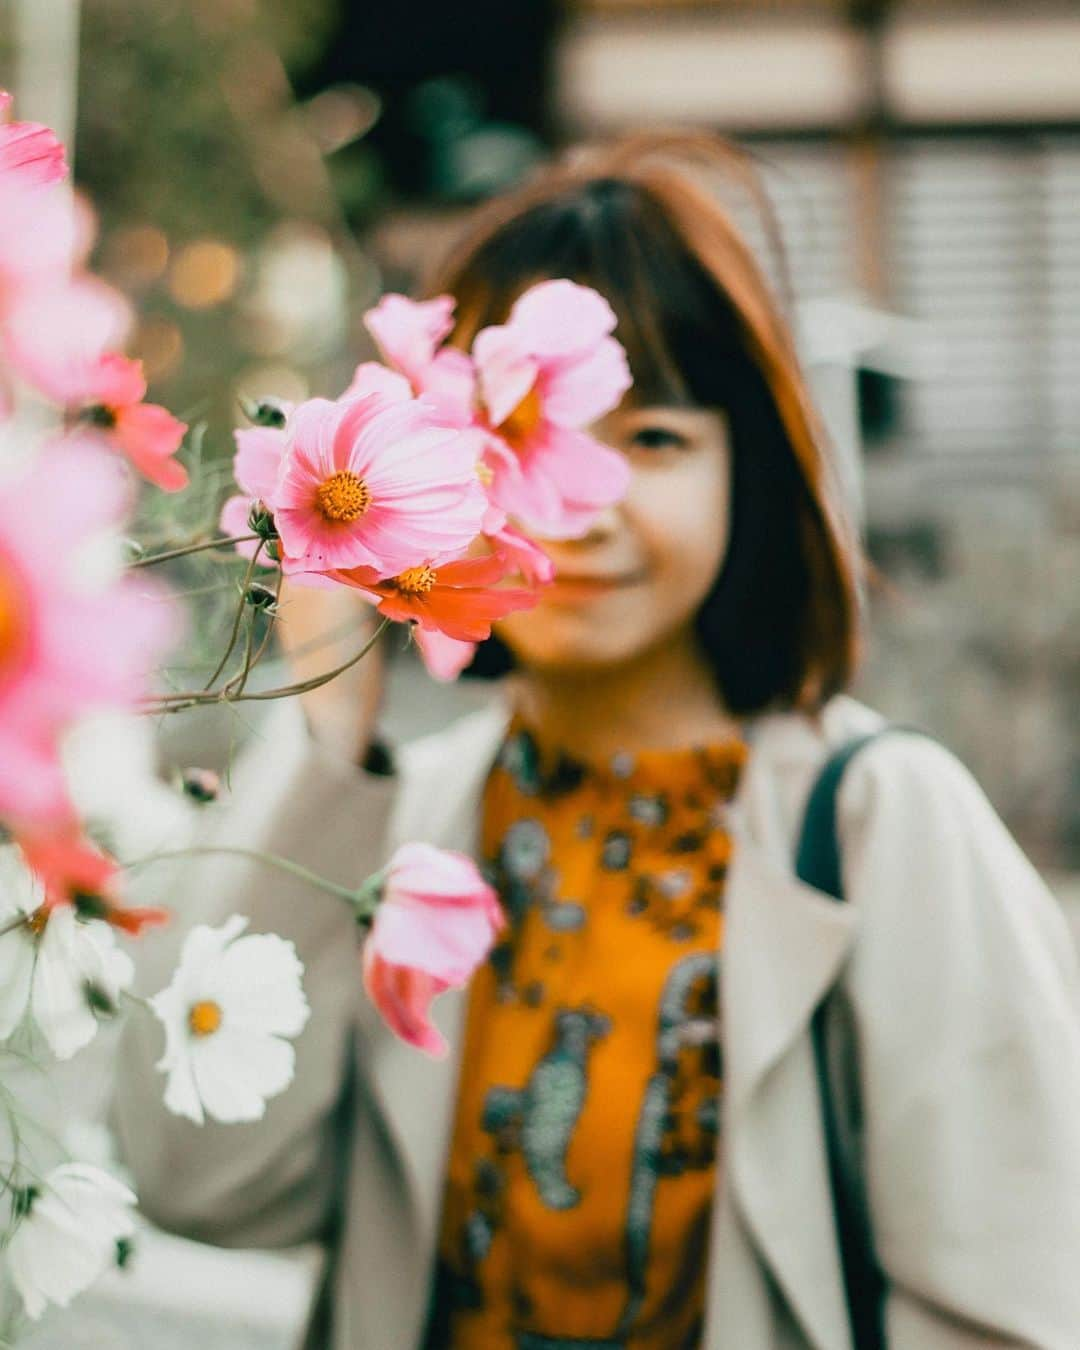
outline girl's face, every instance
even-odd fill
[[[625,499],[604,511],[588,534],[577,540],[548,540],[535,536],[552,558],[557,573],[533,610],[515,612],[494,627],[522,666],[569,673],[629,663],[688,628],[718,574],[725,555],[729,531],[730,449],[727,420],[721,411],[671,406],[640,407],[625,403],[590,428],[594,437],[626,454],[634,473]]]

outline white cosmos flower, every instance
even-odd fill
[[[265,1100],[282,1092],[294,1078],[294,1046],[284,1038],[299,1035],[311,1013],[301,985],[303,967],[292,942],[269,933],[238,937],[249,920],[234,914],[220,928],[196,925],[185,939],[179,964],[169,986],[149,1001],[165,1028],[166,1050],[156,1067],[169,1074],[164,1100],[167,1109],[203,1125],[204,1113],[223,1122],[252,1121],[264,1116]]]
[[[44,890],[13,847],[0,848],[0,925],[20,913],[38,917],[0,937],[0,1040],[8,1038],[20,1022],[28,1006],[57,1059],[68,1059],[94,1039],[99,1023],[87,999],[87,986],[93,987],[114,1006],[133,980],[135,967],[129,955],[117,946],[113,928],[102,919],[80,919],[70,905],[58,905],[48,912],[40,908],[44,899]]]
[[[82,1163],[64,1163],[51,1170],[40,1189],[31,1189],[28,1209],[11,1236],[6,1255],[11,1277],[30,1318],[39,1319],[48,1302],[66,1307],[74,1296],[84,1291],[117,1260],[117,1239],[131,1237],[136,1227],[133,1209],[137,1199],[130,1189],[101,1169]]]

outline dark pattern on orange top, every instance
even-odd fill
[[[563,753],[543,753],[520,720],[514,719],[489,777],[483,803],[483,860],[510,918],[506,937],[473,981],[444,1202],[430,1347],[463,1350],[687,1350],[700,1340],[709,1224],[720,1130],[721,1058],[717,980],[723,891],[732,849],[725,816],[749,752],[744,741],[615,756],[605,765],[584,764]]]

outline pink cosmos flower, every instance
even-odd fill
[[[5,327],[6,350],[13,366],[48,398],[83,417],[114,448],[120,450],[143,476],[166,491],[177,491],[188,484],[187,470],[173,458],[188,427],[160,406],[142,403],[147,389],[141,364],[111,350],[124,340],[132,318],[129,304],[115,289],[88,274],[22,292],[10,310]]]
[[[176,492],[188,484],[188,470],[174,458],[188,427],[162,406],[143,402],[147,388],[141,361],[129,359],[117,354],[107,354],[101,358],[85,415],[111,445],[120,450],[143,477],[165,491]]]
[[[284,551],[283,567],[289,572],[322,572],[337,568],[372,567],[382,576],[393,576],[430,558],[459,554],[478,533],[487,503],[476,473],[477,443],[475,435],[451,425],[425,401],[389,402],[378,394],[336,402],[316,398],[298,406],[289,421],[281,474],[270,504]]]
[[[144,691],[149,674],[179,631],[179,614],[162,588],[147,576],[95,579],[89,552],[96,541],[119,527],[131,503],[130,489],[114,460],[86,438],[71,437],[46,444],[33,460],[0,478],[0,817],[12,822],[51,823],[71,815],[58,751],[61,734],[75,717],[91,711],[132,705]]]
[[[623,497],[631,474],[625,458],[580,430],[615,407],[632,382],[622,346],[611,335],[617,321],[609,305],[595,291],[564,279],[534,285],[517,300],[506,324],[481,330],[472,344],[481,393],[492,432],[484,462],[492,474],[491,499],[539,533],[555,539],[583,535],[600,510]]]
[[[441,345],[453,329],[454,298],[446,295],[427,301],[417,302],[399,294],[384,295],[378,305],[364,314],[364,322],[386,360],[408,380],[414,392],[435,400],[453,418],[463,426],[473,420],[476,384],[475,369],[469,356],[461,351]]]
[[[505,920],[493,888],[485,882],[473,860],[463,854],[416,842],[399,846],[384,872],[382,897],[363,950],[363,980],[368,994],[393,1032],[407,1042],[435,1057],[446,1055],[446,1041],[430,1021],[430,1000],[449,988],[463,986],[486,957]]]
[[[68,171],[64,148],[50,128],[38,123],[8,121],[14,97],[8,91],[0,91],[0,176],[17,175],[25,182],[34,185],[47,185],[65,178]]]

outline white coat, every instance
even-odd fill
[[[722,1149],[709,1250],[705,1350],[851,1350],[834,1235],[808,1022],[817,1003],[840,981],[854,1013],[865,1120],[865,1174],[878,1254],[889,1281],[886,1321],[889,1350],[948,1350],[1013,1346],[1069,1350],[1080,1348],[1080,991],[1074,947],[1059,908],[962,763],[934,741],[900,733],[880,739],[851,762],[838,801],[847,903],[840,905],[793,877],[791,861],[804,800],[828,749],[882,722],[877,712],[841,694],[816,719],[785,711],[754,719],[751,755],[730,814],[735,853],[727,884],[721,982],[725,1077]],[[127,1018],[111,1115],[146,1213],[164,1227],[226,1246],[284,1246],[322,1235],[336,1201],[343,1210],[326,1300],[330,1329],[312,1327],[308,1343],[338,1350],[419,1350],[436,1240],[466,997],[452,992],[435,1005],[452,1054],[436,1063],[393,1039],[361,992],[355,930],[343,905],[282,873],[234,856],[189,860],[179,875],[174,930],[143,939],[142,993],[167,983],[182,935],[195,921],[220,922],[233,911],[251,915],[251,927],[292,938],[303,961],[312,1016],[297,1042],[296,1079],[255,1124],[195,1126],[162,1108],[161,1031],[148,1016]],[[404,749],[395,778],[370,776],[311,741],[296,703],[279,706],[234,772],[234,792],[208,833],[214,841],[286,855],[343,884],[358,883],[407,837],[475,852],[481,788],[508,718],[500,702]]]

